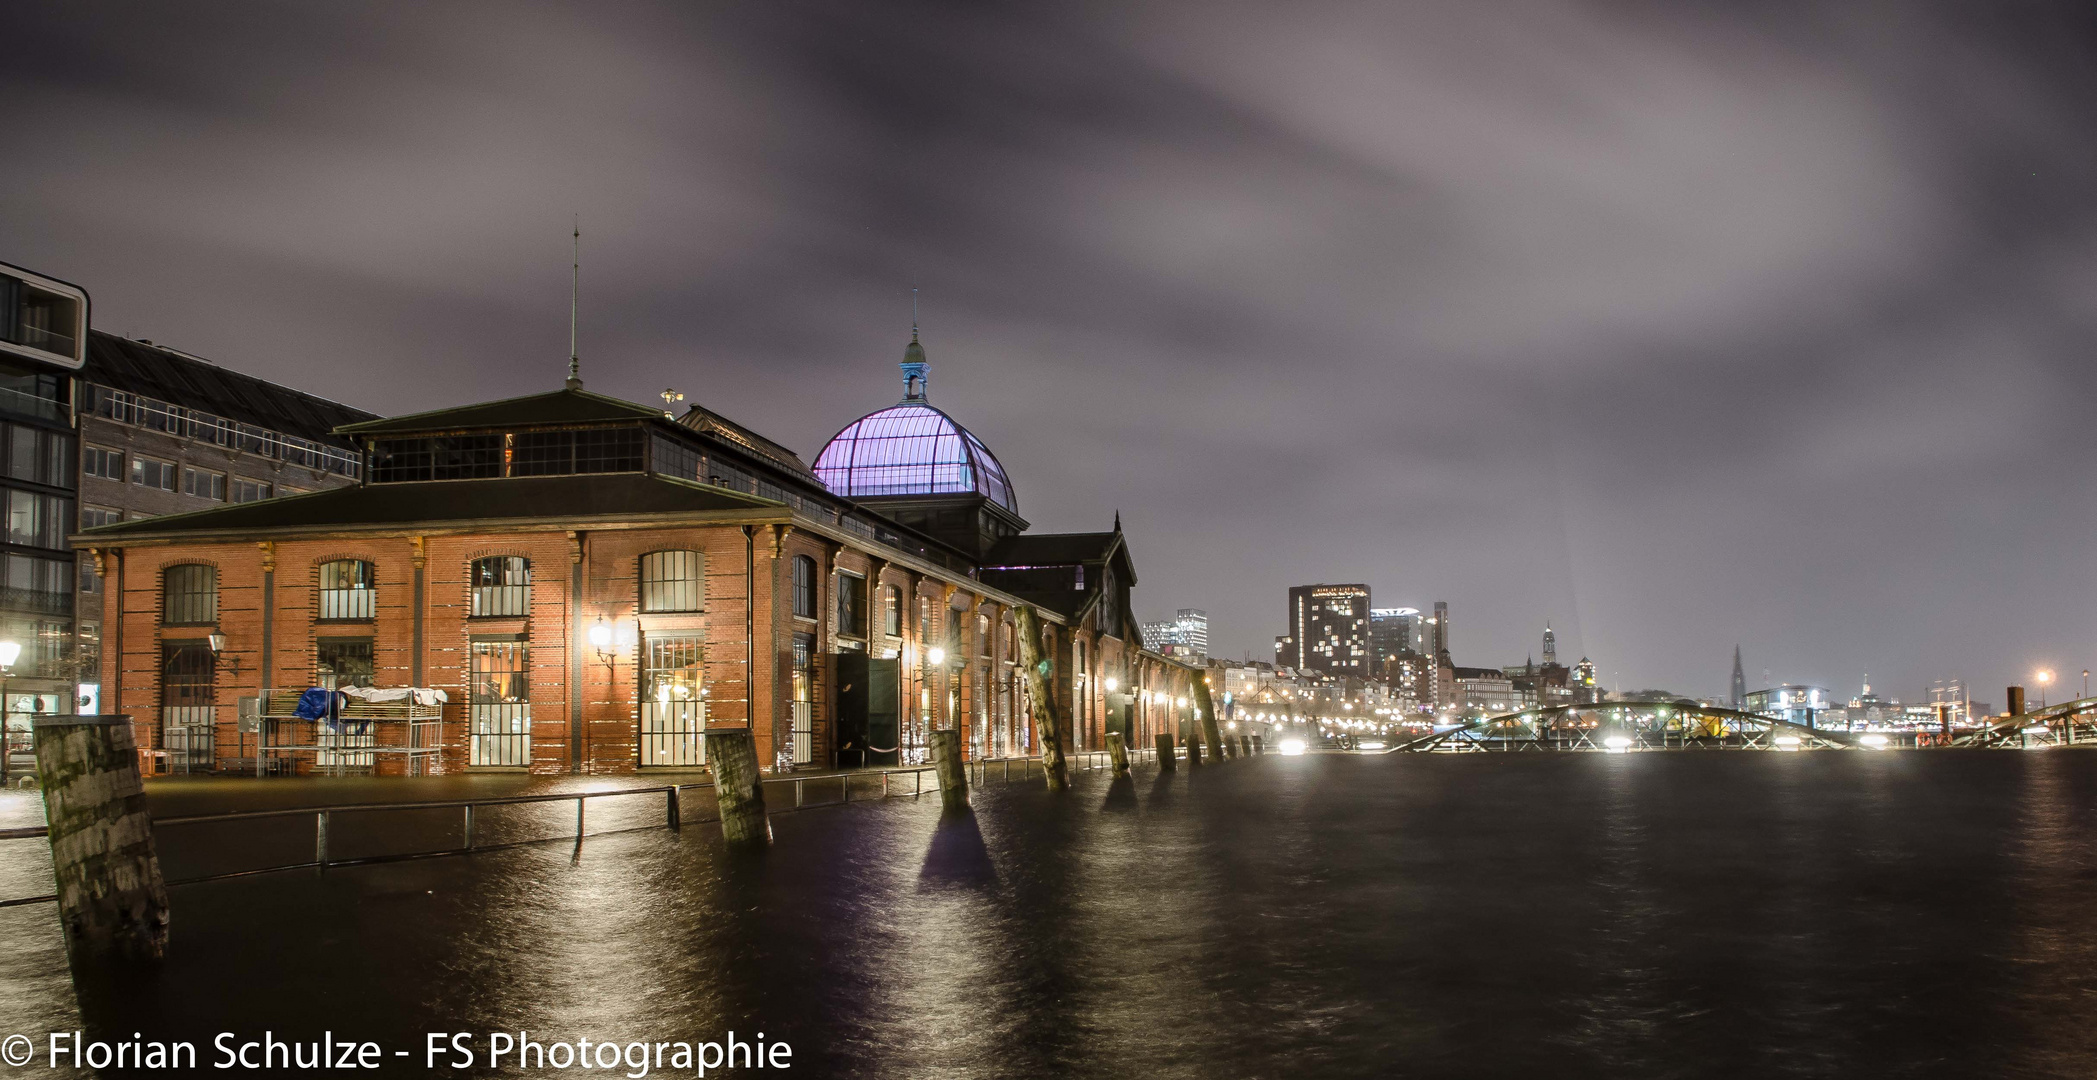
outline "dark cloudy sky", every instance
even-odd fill
[[[2097,653],[2092,362],[2097,313],[2097,34],[2087,5],[1863,3],[1198,3],[1174,4],[320,5],[14,4],[0,11],[0,94],[10,119],[0,165],[0,257],[85,285],[102,329],[156,340],[383,413],[556,387],[566,359],[569,215],[582,215],[584,372],[592,388],[639,399],[670,385],[803,452],[897,393],[912,281],[921,285],[933,396],[1000,453],[1038,530],[1129,528],[1145,616],[1207,607],[1219,653],[1268,657],[1291,583],[1367,580],[1381,606],[1451,602],[1459,664],[1519,663],[1550,619],[1570,657],[1592,654],[1611,683],[1720,693],[1739,642],[1750,674],[1915,695],[1933,679],[1960,675],[1992,688],[2051,664],[2075,681]]]

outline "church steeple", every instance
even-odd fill
[[[1731,680],[1731,708],[1738,710],[1744,708],[1746,693],[1745,680],[1740,647],[1736,644]]]

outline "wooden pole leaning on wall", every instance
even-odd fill
[[[1128,775],[1130,771],[1128,752],[1125,740],[1119,731],[1106,734],[1107,749],[1113,765],[1113,774],[1118,775]]]
[[[1042,742],[1042,763],[1046,785],[1052,791],[1066,790],[1069,785],[1064,749],[1065,731],[1048,679],[1048,662],[1041,654],[1041,628],[1036,611],[1031,605],[1022,605],[1013,610],[1020,664],[1028,685],[1032,714]]]
[[[1205,672],[1194,672],[1190,680],[1193,692],[1192,697],[1199,712],[1199,724],[1204,742],[1217,751],[1217,757],[1219,761],[1225,756],[1222,739]]]
[[[960,735],[958,729],[933,730],[928,737],[941,794],[943,812],[955,812],[966,810],[969,805],[969,793],[965,767],[962,757]]]
[[[1168,733],[1158,733],[1155,738],[1159,765],[1162,772],[1171,772],[1176,771],[1177,759],[1173,736]]]
[[[36,716],[32,722],[37,766],[42,785],[60,916],[69,955],[76,961],[112,958],[155,962],[164,956],[169,924],[168,900],[145,802],[134,735],[129,716],[117,715]]]
[[[707,760],[713,774],[724,841],[731,847],[761,848],[770,846],[772,834],[764,801],[762,778],[751,732],[746,729],[721,729],[705,731]]]

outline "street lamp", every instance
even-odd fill
[[[2054,674],[2051,670],[2043,669],[2037,672],[2036,678],[2041,688],[2041,697],[2040,708],[2044,708],[2046,704],[2045,689],[2054,678]]]

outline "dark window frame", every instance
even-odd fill
[[[219,584],[218,567],[209,564],[187,563],[164,567],[162,573],[162,625],[167,626],[187,626],[216,625],[219,614]]]
[[[820,609],[816,581],[817,576],[815,559],[804,554],[793,555],[790,567],[792,613],[795,618],[813,620],[817,618]]]

